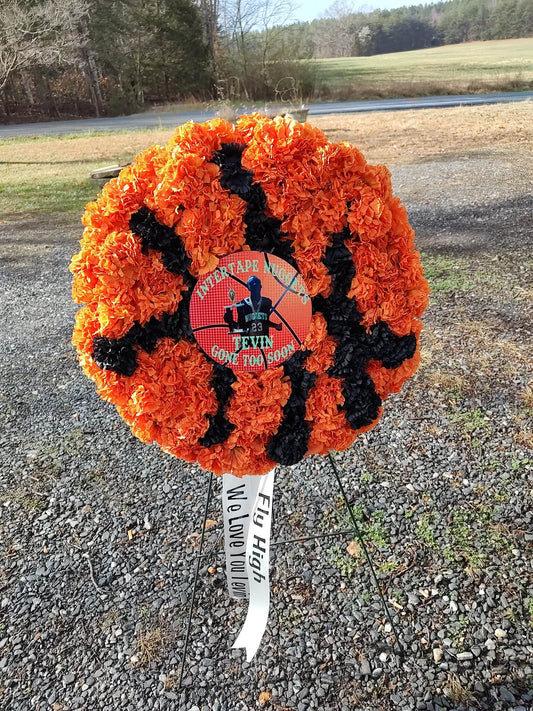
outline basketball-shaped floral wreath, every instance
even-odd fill
[[[85,373],[96,382],[99,395],[115,405],[136,436],[145,442],[156,441],[165,451],[216,473],[263,474],[278,464],[293,465],[309,454],[347,449],[358,433],[374,427],[381,414],[383,400],[413,374],[419,363],[418,337],[429,294],[405,209],[392,192],[388,168],[368,165],[360,151],[349,143],[331,143],[321,131],[286,117],[268,119],[254,113],[233,124],[220,120],[181,126],[166,147],[151,147],[105,186],[97,200],[87,205],[81,249],[72,262],[74,300],[84,305],[77,316],[73,340]]]

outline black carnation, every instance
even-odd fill
[[[307,395],[310,389],[314,384],[316,378],[315,374],[307,371],[304,367],[304,363],[311,351],[298,351],[284,363],[284,374],[289,377],[291,384],[291,393],[288,400],[283,409],[283,418],[278,430],[271,440],[267,447],[267,453],[272,460],[280,464],[287,465],[295,464],[302,459],[307,450],[310,433],[310,426],[305,420]]]
[[[353,374],[350,380],[343,380],[342,390],[344,398],[344,404],[342,408],[345,412],[346,419],[354,429],[359,429],[372,423],[378,416],[381,400],[377,394],[372,380],[368,374],[364,371],[360,371],[359,373]]]
[[[220,150],[215,153],[211,161],[220,166],[221,170],[220,183],[222,187],[244,198],[249,192],[252,185],[253,175],[252,171],[244,169],[241,164],[242,154],[246,146],[235,143],[222,144]]]
[[[95,337],[93,341],[93,347],[92,358],[101,370],[110,370],[115,372],[120,375],[131,376],[135,371],[137,364],[137,358],[136,353],[131,342],[127,337],[120,339],[112,339],[104,337]]]
[[[208,447],[225,442],[236,426],[227,420],[224,413],[219,410],[213,415],[207,415],[209,422],[209,426],[204,436],[199,439],[199,443],[201,446]]]
[[[232,385],[236,380],[236,376],[232,370],[218,363],[214,362],[213,367],[213,376],[210,382],[216,395],[218,403],[218,407],[217,412],[213,415],[207,415],[209,426],[205,434],[199,441],[200,445],[208,447],[217,444],[224,443],[235,427],[226,417],[226,409],[229,401],[233,393]]]
[[[387,368],[397,368],[407,359],[412,358],[415,352],[417,343],[414,334],[399,336],[393,333],[387,324],[381,322],[372,327],[373,357],[377,360],[381,361],[383,366]]]
[[[145,206],[130,216],[129,226],[132,232],[140,238],[144,249],[153,249],[159,251],[162,255],[162,262],[168,271],[182,275],[187,276],[191,261],[187,255],[182,241],[172,228],[158,222],[154,213]]]
[[[303,420],[295,421],[297,420],[287,419],[282,422],[278,430],[266,447],[266,451],[271,460],[280,464],[288,466],[298,463],[305,455],[307,451],[310,432],[310,428],[307,422]]]

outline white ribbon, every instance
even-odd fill
[[[246,620],[232,648],[245,648],[248,663],[253,658],[261,642],[267,624],[270,602],[269,569],[270,536],[273,504],[274,470],[264,475],[245,476],[240,478],[225,474],[223,478],[223,505],[227,578],[230,597],[243,599],[249,597],[249,604]]]

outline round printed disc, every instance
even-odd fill
[[[312,313],[311,301],[303,280],[295,269],[282,259],[274,255],[256,251],[241,251],[221,259],[216,268],[197,282],[190,303],[190,322],[195,339],[206,355],[221,364],[238,371],[260,371],[279,366],[298,350],[308,334]]]

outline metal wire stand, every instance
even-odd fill
[[[392,616],[379,583],[371,556],[363,537],[358,523],[345,491],[338,468],[330,452],[328,458],[340,491],[344,504],[348,511],[353,528],[323,534],[319,534],[279,541],[271,542],[271,548],[307,541],[341,537],[355,534],[360,544],[369,567],[372,580],[379,595],[380,601],[391,629],[393,636],[392,640],[389,644],[399,667],[404,657],[404,654]],[[185,639],[177,688],[181,688],[190,640],[190,634],[195,603],[200,565],[203,558],[214,555],[223,555],[223,551],[203,553],[203,550],[210,499],[212,494],[213,474],[210,472],[204,509],[199,549],[196,559],[195,572],[186,626]]]
[[[185,664],[189,643],[191,626],[194,606],[196,595],[200,564],[202,557],[208,511],[212,491],[213,477],[212,471],[209,476],[209,481],[205,504],[201,533],[199,552],[196,558],[196,563],[193,587],[187,623],[185,640],[178,682],[178,688],[181,688]]]

